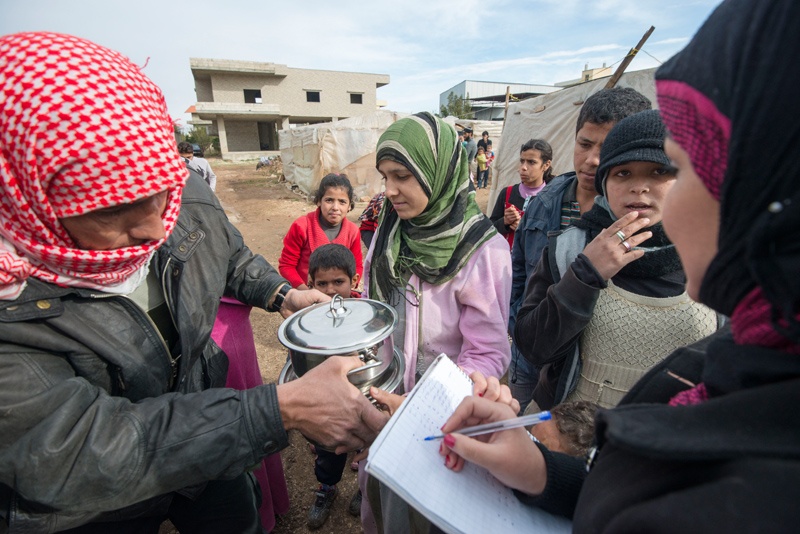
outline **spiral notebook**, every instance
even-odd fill
[[[446,468],[442,458],[438,453],[439,440],[424,441],[424,437],[439,433],[440,428],[463,399],[472,394],[472,380],[445,355],[441,354],[432,364],[371,446],[366,468],[367,472],[382,482],[441,529],[448,533],[473,532],[545,532],[549,533],[570,532],[571,524],[568,520],[522,504],[510,490],[482,468],[468,462],[460,473],[456,473]]]

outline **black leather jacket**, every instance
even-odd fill
[[[273,384],[242,392],[224,388],[228,358],[210,338],[220,296],[225,295],[264,309],[284,279],[260,256],[254,255],[244,244],[241,234],[229,223],[215,196],[204,182],[192,176],[184,190],[179,221],[167,242],[156,253],[150,267],[157,270],[180,341],[180,357],[175,365],[161,337],[146,313],[129,298],[82,289],[62,288],[33,279],[15,301],[0,301],[0,519],[5,518],[12,532],[52,532],[94,521],[158,513],[169,505],[170,493],[215,479],[232,477],[288,444]]]

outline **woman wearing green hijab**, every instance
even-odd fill
[[[380,137],[377,148],[377,168],[385,180],[385,198],[377,230],[365,263],[365,286],[368,297],[391,304],[401,319],[392,339],[405,358],[404,391],[409,391],[434,359],[444,352],[468,374],[478,371],[486,377],[501,378],[510,363],[510,346],[507,334],[511,281],[511,265],[507,243],[481,211],[469,189],[469,174],[466,154],[454,128],[428,112],[398,120]],[[369,499],[362,502],[362,525],[365,533],[410,531],[412,526],[428,523],[392,492],[373,484]],[[395,408],[402,398],[372,388],[371,393],[379,403]],[[359,475],[360,488],[366,492],[367,479],[362,470]]]
[[[436,356],[443,352],[468,373],[479,371],[487,377],[501,377],[507,369],[510,359],[507,329],[511,274],[507,245],[475,202],[474,193],[470,193],[466,155],[453,127],[427,112],[398,120],[379,139],[377,150],[377,167],[385,181],[386,198],[375,237],[366,261],[365,280],[368,296],[394,306],[402,319],[393,339],[406,360],[405,391],[409,391]]]

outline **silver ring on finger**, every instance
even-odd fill
[[[632,249],[631,245],[626,241],[622,241],[621,244],[626,250],[626,253],[630,252]]]
[[[626,237],[622,230],[618,230],[615,234],[620,240],[620,241],[624,243],[626,239]]]

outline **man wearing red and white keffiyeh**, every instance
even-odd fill
[[[346,378],[347,371],[361,365],[357,358],[333,358],[298,379],[280,386],[265,385],[242,391],[224,388],[228,359],[210,337],[220,297],[229,296],[249,305],[287,314],[329,298],[316,290],[296,291],[262,257],[251,253],[206,184],[187,170],[178,153],[162,92],[123,55],[77,37],[43,32],[0,36],[0,419],[0,532],[155,532],[166,517],[183,532],[261,532],[252,485],[246,469],[289,444],[286,429],[295,428],[317,442],[348,451],[368,445],[386,420]],[[114,154],[121,145],[138,147],[135,156],[118,159]]]
[[[19,295],[30,276],[60,285],[93,288],[114,293],[127,293],[140,283],[152,252],[168,237],[178,216],[180,196],[187,172],[177,153],[171,121],[161,91],[123,56],[79,38],[41,33],[5,38],[0,45],[3,76],[0,91],[0,185],[2,192],[0,199],[0,299],[12,299]],[[162,216],[166,235],[158,241],[111,251],[79,250],[58,220],[139,200],[162,191],[169,191],[168,205]],[[114,156],[119,144],[135,144],[140,147],[136,157],[120,159]],[[97,56],[105,58],[102,66],[97,64]],[[72,87],[59,91],[55,84]]]

